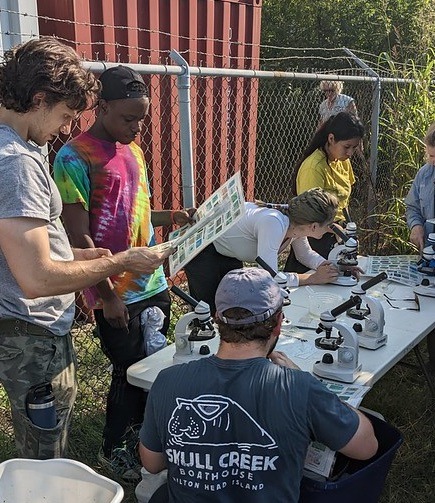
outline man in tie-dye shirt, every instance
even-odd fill
[[[63,217],[72,242],[77,247],[106,247],[114,253],[138,246],[152,246],[155,242],[153,226],[159,225],[184,224],[191,220],[187,211],[151,211],[149,189],[143,152],[135,141],[150,106],[142,76],[130,68],[120,65],[104,71],[100,78],[102,89],[96,120],[92,127],[62,147],[56,157],[54,165],[54,175],[64,203]],[[161,267],[150,275],[137,275],[129,273],[112,277],[84,292],[87,303],[94,311],[101,346],[113,365],[112,380],[107,402],[106,419],[100,460],[108,467],[114,469],[125,479],[135,479],[139,477],[138,465],[123,447],[129,427],[142,422],[146,396],[141,389],[129,384],[126,377],[127,368],[147,355],[143,335],[146,330],[145,309],[159,307],[165,316],[161,333],[166,335],[170,314],[170,298],[164,273]]]

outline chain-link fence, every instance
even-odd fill
[[[215,68],[212,76],[199,75],[191,77],[193,158],[195,177],[195,194],[198,205],[235,171],[240,170],[246,187],[248,199],[256,198],[276,202],[286,202],[291,195],[295,177],[294,166],[316,129],[319,121],[319,104],[324,98],[319,88],[320,75],[309,74],[305,76],[268,78],[232,76]],[[157,209],[182,207],[181,184],[179,106],[177,100],[177,76],[152,74],[152,70],[142,65],[151,101],[150,112],[143,127],[141,143],[148,165],[153,207]],[[79,366],[79,393],[75,414],[82,424],[98,423],[101,427],[109,376],[109,363],[102,354],[97,341],[91,316],[78,298],[76,322],[73,331]],[[370,170],[373,98],[373,81],[355,76],[355,80],[346,80],[343,92],[355,98],[359,115],[366,127],[368,135],[361,150],[352,161],[357,180],[353,193],[350,211],[355,221],[366,223],[369,216],[370,198],[381,199],[389,192],[389,172],[378,171],[376,185],[372,185]],[[6,395],[0,390],[0,442],[6,442],[12,452],[10,419]],[[73,135],[87,128],[92,121],[92,114],[86,114],[72,131]],[[48,148],[47,161],[51,163],[56,152],[67,139],[58,140]],[[383,150],[377,166],[386,166],[395,153]],[[184,307],[174,298],[172,327]],[[393,86],[389,87],[388,107],[394,107]],[[159,239],[165,239],[169,229],[159,233]],[[184,281],[182,274],[177,281]],[[379,137],[382,142],[382,128]]]

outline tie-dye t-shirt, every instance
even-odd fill
[[[127,145],[100,140],[85,132],[70,141],[59,150],[54,163],[54,177],[62,197],[64,204],[81,203],[89,213],[89,223],[91,235],[95,246],[107,248],[116,253],[137,246],[150,246],[156,243],[151,220],[151,214],[148,181],[143,153],[139,146],[133,142]],[[167,285],[162,266],[151,275],[136,275],[128,272],[111,278],[117,293],[127,305],[149,298],[166,289]],[[95,287],[84,292],[90,308],[100,308],[102,304]]]

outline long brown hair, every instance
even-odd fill
[[[303,161],[319,148],[324,149],[328,141],[329,134],[333,134],[335,141],[343,141],[357,138],[362,139],[364,135],[364,127],[360,120],[352,114],[345,112],[341,112],[328,118],[316,132],[308,146],[305,150],[295,166],[294,171],[296,174]]]

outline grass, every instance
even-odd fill
[[[435,493],[435,459],[433,454],[435,445],[434,418],[434,400],[422,374],[418,369],[410,368],[398,364],[385,375],[373,388],[364,399],[362,405],[368,408],[381,412],[388,422],[396,426],[403,434],[404,442],[398,451],[387,480],[380,503],[433,503]],[[416,364],[415,354],[411,352],[405,357],[404,362]],[[426,349],[423,342],[420,346],[422,353]]]
[[[363,406],[380,412],[391,423],[400,429],[404,437],[404,443],[398,451],[384,488],[380,503],[433,503],[435,492],[435,465],[434,401],[430,395],[429,390],[422,374],[417,370],[397,365],[378,382],[364,399]],[[104,423],[104,404],[109,382],[108,362],[102,353],[92,333],[92,325],[87,325],[76,329],[74,336],[79,362],[79,391],[70,440],[70,457],[83,462],[104,475],[111,477],[98,463],[97,456],[101,441],[101,435]],[[9,410],[5,392],[0,388],[0,462],[15,456]],[[122,483],[125,491],[124,503],[135,503],[134,485]],[[404,361],[415,364],[416,360],[413,351],[405,357]],[[175,305],[175,318],[180,314],[180,307]],[[425,354],[425,344],[421,343],[420,348]]]

